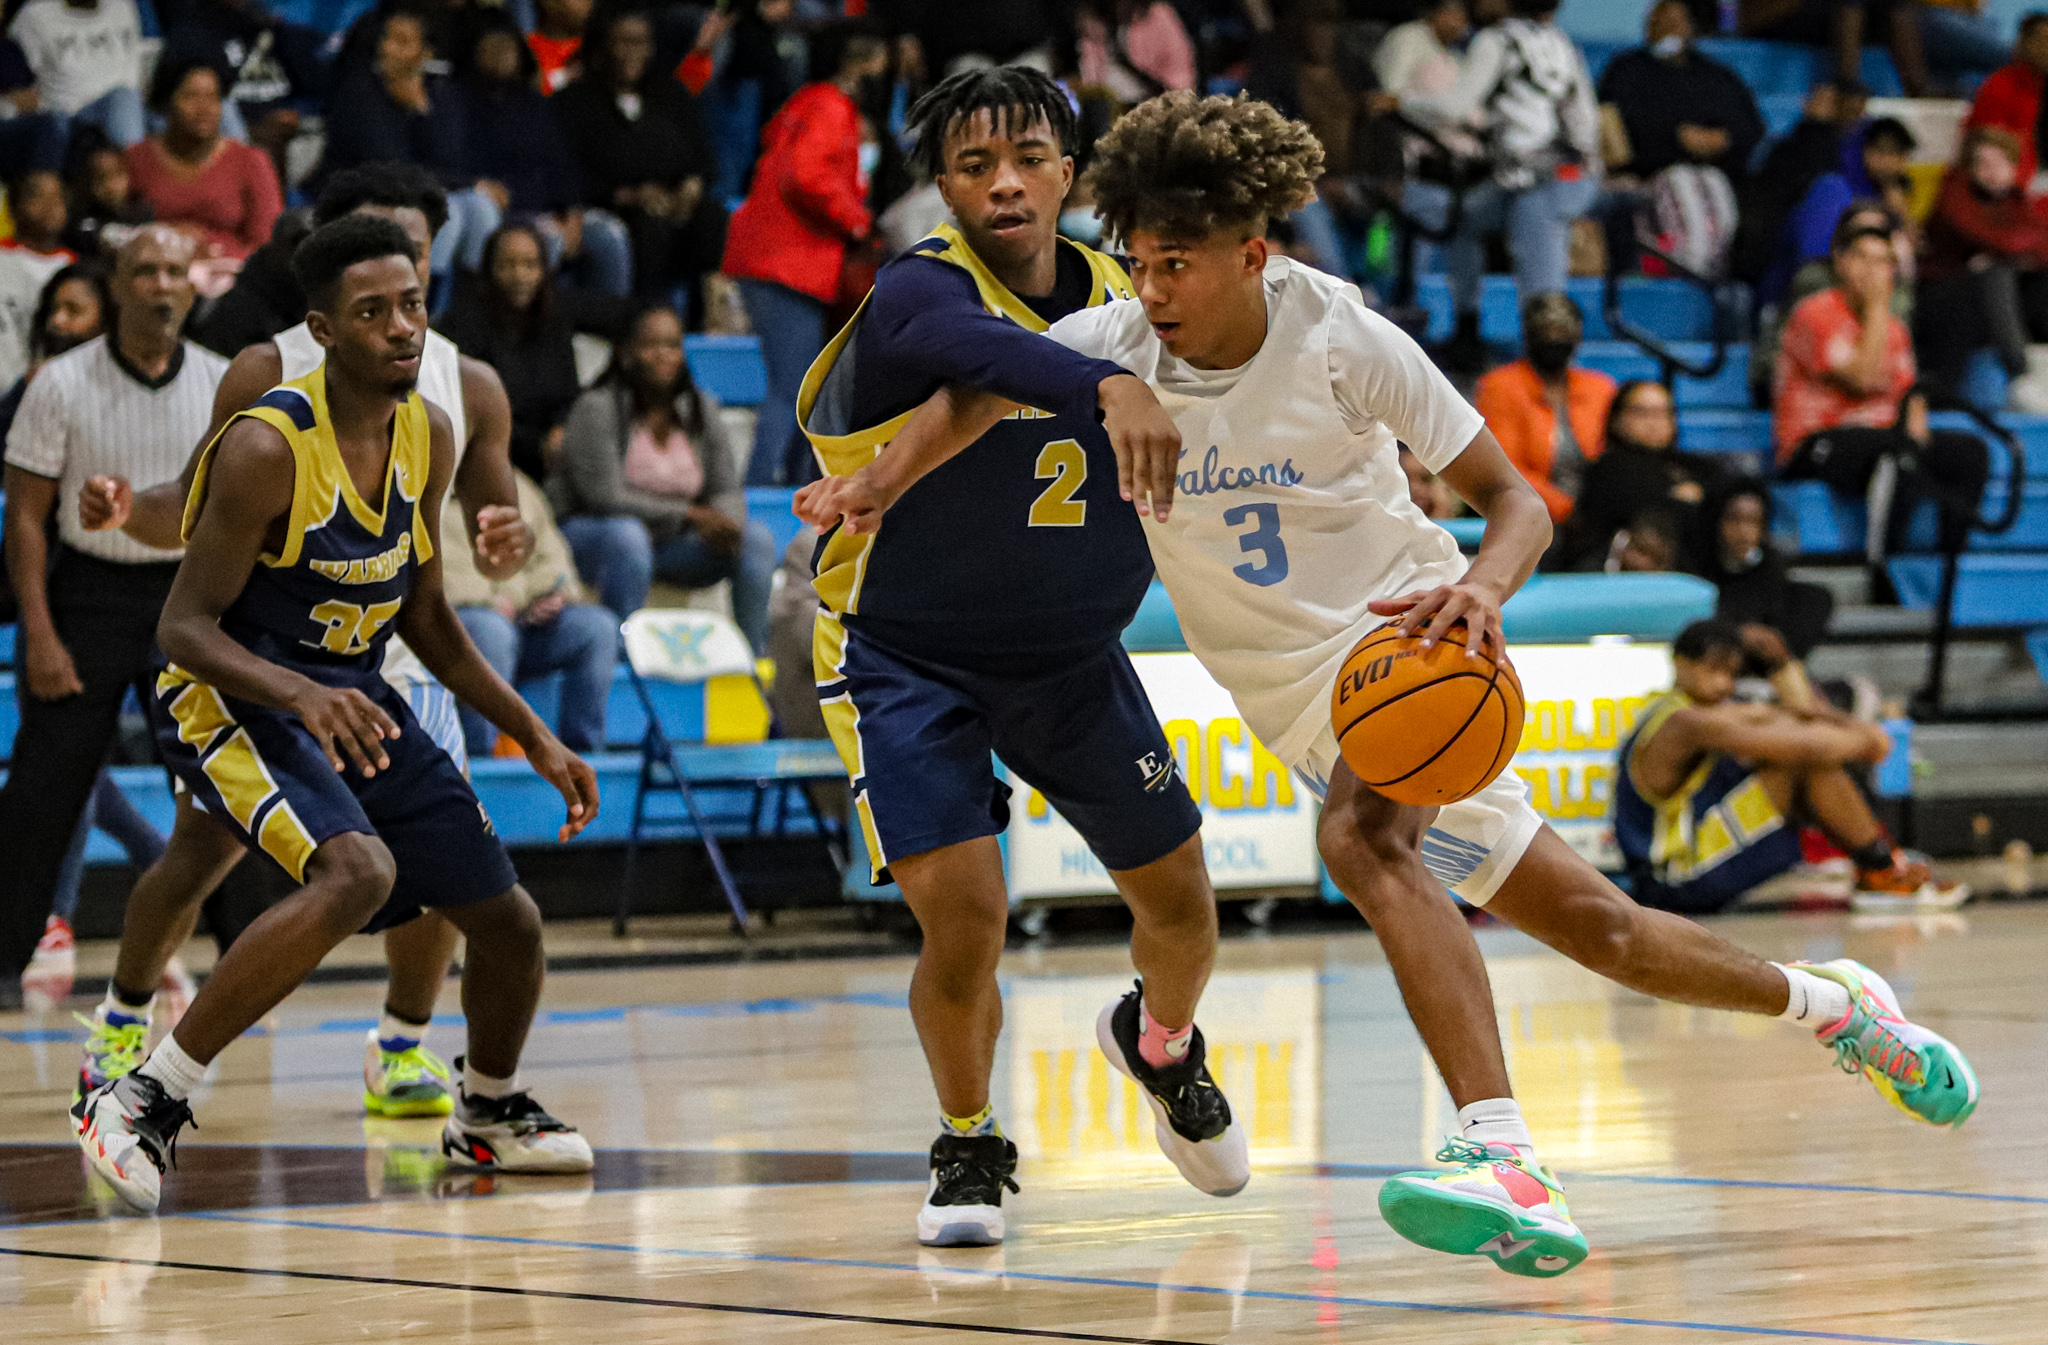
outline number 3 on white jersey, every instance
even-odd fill
[[[1253,523],[1251,530],[1240,535],[1239,546],[1244,553],[1258,553],[1262,558],[1259,563],[1246,562],[1235,567],[1232,572],[1238,577],[1256,586],[1264,587],[1278,584],[1287,577],[1289,570],[1288,556],[1280,532],[1280,522],[1277,503],[1257,503],[1240,505],[1225,511],[1222,517],[1225,525],[1234,528]]]
[[[1079,527],[1085,525],[1087,502],[1072,499],[1087,478],[1087,460],[1078,440],[1064,439],[1045,444],[1036,460],[1035,479],[1052,481],[1032,504],[1028,516],[1029,527]]]

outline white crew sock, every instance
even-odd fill
[[[173,1036],[166,1036],[155,1048],[138,1071],[158,1081],[170,1097],[176,1100],[185,1100],[203,1082],[206,1066],[193,1059],[180,1047]]]
[[[464,1061],[462,1089],[466,1094],[491,1099],[498,1099],[523,1091],[516,1072],[509,1078],[498,1078],[483,1074]]]
[[[1511,1146],[1523,1157],[1533,1161],[1535,1153],[1533,1141],[1517,1102],[1512,1098],[1495,1098],[1476,1101],[1460,1109],[1457,1116],[1463,1137],[1472,1142],[1484,1145],[1495,1144]]]
[[[1818,1031],[1841,1021],[1850,1011],[1851,998],[1849,989],[1837,982],[1802,969],[1773,963],[1785,975],[1789,986],[1788,1006],[1779,1017]]]
[[[428,1023],[413,1023],[397,1016],[387,1008],[383,1012],[377,1028],[377,1036],[380,1047],[384,1052],[399,1053],[423,1045],[428,1031]]]
[[[150,1023],[156,997],[154,992],[139,1004],[131,1004],[123,999],[110,981],[101,1005],[101,1021],[111,1026],[124,1026]]]

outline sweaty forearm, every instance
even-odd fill
[[[216,620],[203,614],[175,612],[168,604],[157,631],[158,643],[168,661],[208,685],[232,697],[283,711],[295,711],[305,693],[319,689],[309,678],[261,658],[221,630]]]

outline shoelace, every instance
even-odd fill
[[[1884,1018],[1864,1009],[1869,1025],[1865,1030],[1878,1036],[1878,1047],[1870,1053],[1865,1051],[1861,1034],[1842,1033],[1833,1043],[1837,1065],[1844,1073],[1859,1074],[1867,1064],[1897,1083],[1916,1086],[1923,1081],[1919,1058],[1907,1043],[1888,1028]]]
[[[139,1112],[134,1113],[130,1125],[135,1132],[145,1155],[155,1164],[160,1172],[178,1167],[176,1155],[178,1139],[182,1127],[189,1124],[196,1130],[198,1126],[188,1102],[171,1098],[150,1080],[144,1094],[149,1099]]]
[[[388,1052],[383,1055],[387,1087],[416,1083],[429,1078],[437,1084],[449,1078],[448,1066],[424,1046],[417,1046],[402,1052]]]
[[[128,1073],[141,1064],[142,1052],[146,1049],[149,1026],[145,1023],[137,1023],[122,1027],[110,1026],[81,1014],[73,1013],[74,1019],[91,1030],[86,1049],[106,1060],[126,1064]]]
[[[1484,1145],[1459,1137],[1447,1137],[1445,1144],[1435,1155],[1435,1162],[1460,1165],[1494,1161],[1497,1157]]]
[[[479,1101],[486,1102],[496,1122],[510,1125],[516,1134],[523,1136],[553,1132],[567,1132],[574,1129],[548,1113],[524,1091],[498,1099],[469,1099],[472,1105]]]
[[[1200,1128],[1206,1128],[1206,1124],[1227,1115],[1227,1103],[1213,1081],[1205,1074],[1187,1083],[1161,1090],[1157,1095],[1167,1107],[1170,1114]]]
[[[981,1204],[996,1203],[998,1186],[1016,1194],[1020,1189],[1011,1176],[998,1167],[967,1159],[959,1159],[939,1166],[936,1170],[939,1190],[954,1198],[950,1203],[963,1204]],[[963,1195],[971,1199],[960,1199]]]

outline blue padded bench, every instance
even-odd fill
[[[1718,407],[1749,409],[1750,397],[1748,384],[1750,345],[1742,343],[1728,346],[1722,368],[1710,379],[1697,379],[1681,374],[1676,380],[1674,391],[1679,408]],[[1621,381],[1636,379],[1661,380],[1660,363],[1629,341],[1608,339],[1584,341],[1577,354],[1577,362]],[[1712,347],[1710,342],[1675,342],[1672,353],[1694,364],[1703,364],[1711,357]]]
[[[1840,496],[1818,481],[1781,482],[1771,487],[1777,508],[1777,530],[1797,552],[1809,555],[1860,554],[1865,541],[1867,513],[1864,501]],[[1968,549],[1973,553],[2048,550],[2048,480],[2031,479],[2023,488],[2022,510],[2013,528],[2000,535],[1973,534]],[[1938,540],[1935,506],[1929,501],[1916,510],[1906,541],[1910,549],[1932,549]],[[1995,479],[1987,488],[1986,509],[2004,497],[2005,481]]]
[[[2048,626],[2048,554],[1971,553],[1960,557],[1953,612],[1954,624],[1965,627]],[[1933,556],[1893,557],[1887,567],[1904,606],[1931,610],[1939,591],[1941,559]]]
[[[1636,277],[1621,281],[1621,299],[1624,316],[1654,335],[1667,340],[1704,340],[1712,338],[1713,304],[1703,292],[1684,281]],[[1487,275],[1481,282],[1481,335],[1490,344],[1520,347],[1519,303],[1515,281],[1508,275]],[[1447,341],[1455,325],[1448,279],[1440,274],[1417,276],[1416,302],[1430,311],[1426,335],[1429,341]],[[1602,308],[1603,281],[1593,278],[1577,278],[1567,281],[1567,291],[1586,315],[1585,337],[1591,341],[1613,338]]]
[[[693,335],[685,338],[685,351],[693,379],[721,403],[732,406],[758,406],[766,397],[766,377],[757,336]]]

